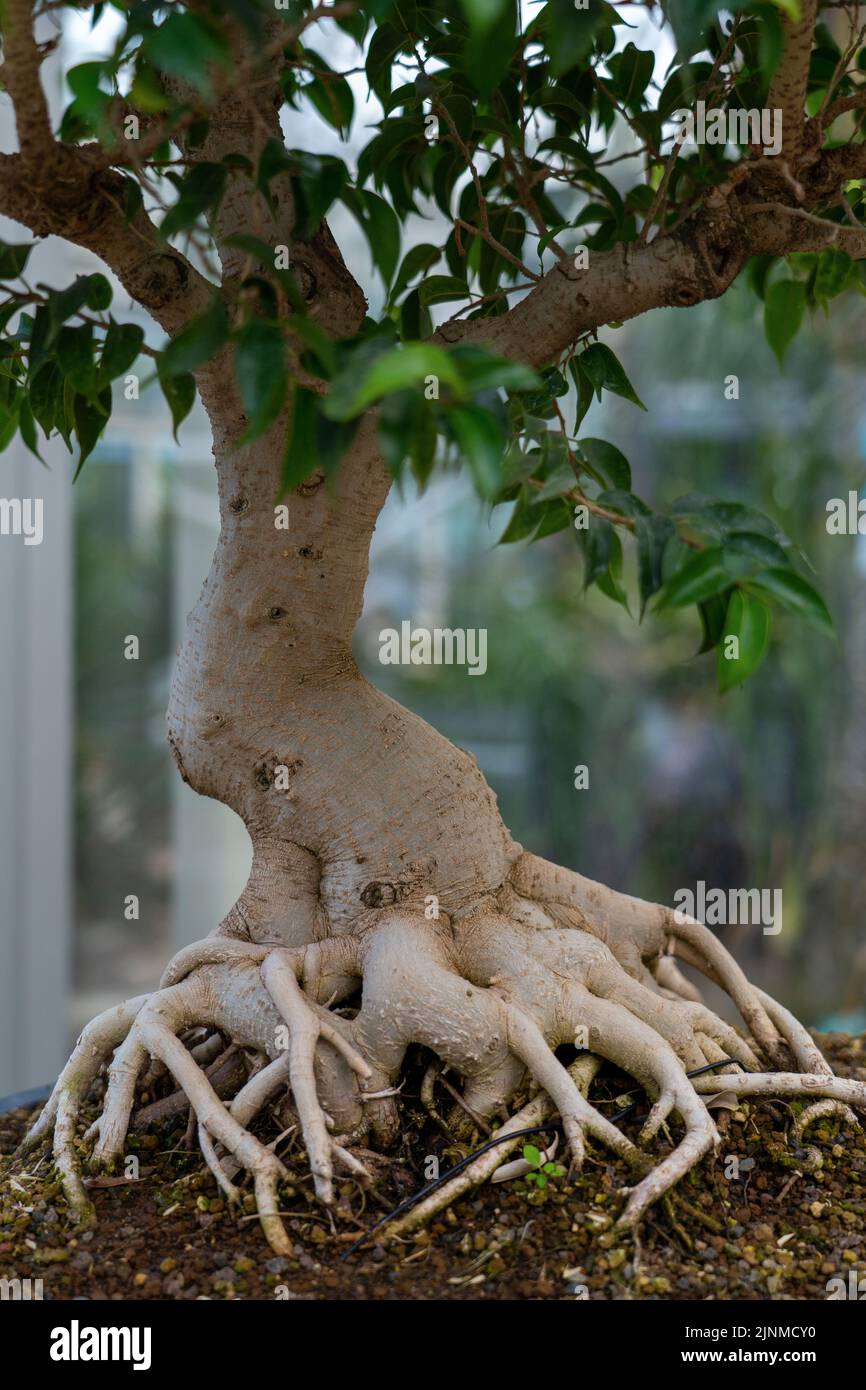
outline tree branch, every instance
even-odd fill
[[[792,168],[801,149],[805,122],[804,109],[813,40],[817,16],[818,0],[800,0],[801,19],[795,21],[783,17],[783,56],[770,85],[768,104],[771,109],[781,110],[783,154]]]
[[[54,144],[48,108],[41,82],[40,70],[42,59],[33,30],[33,8],[31,0],[5,0],[4,55],[2,78],[13,103],[19,146],[22,153],[27,159],[42,156],[51,151]]]
[[[55,143],[40,173],[20,154],[0,155],[0,211],[38,236],[57,235],[96,254],[115,274],[133,298],[145,308],[168,334],[175,334],[210,301],[215,289],[176,249],[161,240],[149,217],[142,210],[127,224],[124,214],[124,179],[109,171],[90,169],[87,152]]]
[[[710,195],[704,209],[674,233],[657,237],[650,244],[622,243],[608,253],[591,253],[588,269],[577,269],[572,260],[558,262],[525,298],[503,315],[466,323],[454,318],[440,328],[433,338],[446,342],[481,342],[503,355],[538,367],[548,364],[582,336],[609,322],[626,320],[663,305],[685,307],[723,294],[751,252],[738,214],[721,195]]]

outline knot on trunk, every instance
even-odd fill
[[[360,896],[363,904],[371,909],[390,905],[397,901],[398,891],[394,884],[386,882],[370,882],[362,891]]]

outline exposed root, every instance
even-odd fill
[[[261,973],[266,987],[289,1029],[289,1077],[312,1171],[317,1196],[326,1204],[333,1203],[333,1160],[337,1159],[354,1174],[366,1179],[370,1176],[364,1165],[333,1139],[328,1132],[329,1119],[318,1100],[315,1075],[315,1055],[318,1041],[325,1041],[337,1051],[361,1080],[370,1079],[372,1070],[356,1048],[330,1023],[314,1011],[299,985],[297,976],[303,965],[303,953],[276,949],[263,962]]]
[[[241,1196],[239,1189],[235,1187],[222,1165],[209,1135],[204,1126],[200,1123],[197,1130],[199,1144],[202,1154],[220,1189],[230,1204],[235,1205],[239,1204]]]
[[[635,1148],[627,1138],[587,1102],[567,1070],[558,1062],[537,1026],[518,1009],[512,1007],[507,1010],[508,1043],[512,1050],[526,1065],[534,1079],[539,1082],[559,1113],[571,1152],[573,1167],[581,1168],[585,1158],[585,1135],[590,1134],[603,1142],[614,1152],[631,1161],[635,1156]]]
[[[825,1074],[821,1075],[792,1073],[766,1073],[756,1075],[722,1074],[694,1079],[694,1085],[699,1094],[727,1090],[744,1097],[784,1098],[816,1097],[866,1109],[866,1083]]]
[[[413,1207],[404,1215],[387,1226],[383,1234],[387,1237],[404,1236],[422,1227],[466,1193],[490,1179],[508,1156],[521,1142],[520,1136],[509,1140],[503,1137],[539,1125],[553,1114],[555,1108],[549,1096],[542,1091],[500,1127],[497,1133],[498,1144],[481,1155],[454,1177]],[[584,1098],[601,1065],[600,1059],[587,1054],[576,1059],[567,1070],[579,1094]]]
[[[618,1222],[632,1228],[719,1140],[706,1098],[719,1091],[760,1098],[807,1098],[812,1101],[794,1123],[796,1140],[815,1119],[830,1115],[853,1121],[851,1106],[866,1111],[866,1084],[835,1078],[807,1030],[781,1005],[753,986],[708,928],[523,854],[500,891],[458,917],[431,922],[418,910],[391,908],[366,916],[363,931],[291,949],[218,935],[180,951],[167,968],[160,989],[105,1013],[86,1028],[24,1145],[31,1148],[52,1134],[55,1159],[73,1217],[89,1222],[94,1213],[81,1173],[81,1148],[92,1144],[91,1168],[111,1167],[122,1158],[129,1130],[190,1109],[190,1134],[196,1132],[205,1162],[231,1205],[240,1201],[243,1174],[251,1175],[265,1236],[278,1254],[290,1248],[279,1214],[278,1185],[287,1173],[274,1151],[249,1129],[264,1108],[292,1096],[318,1199],[332,1204],[337,1165],[365,1182],[369,1172],[348,1146],[369,1129],[381,1147],[393,1143],[399,1131],[399,1075],[408,1046],[422,1044],[435,1057],[422,1088],[422,1100],[440,1129],[448,1133],[432,1095],[438,1068],[445,1066],[464,1081],[458,1102],[482,1129],[529,1083],[542,1089],[500,1129],[497,1144],[388,1228],[389,1236],[413,1230],[496,1170],[520,1140],[508,1137],[559,1112],[573,1167],[583,1163],[589,1141],[599,1142],[630,1163],[637,1175]],[[651,1103],[638,1143],[648,1145],[674,1117],[680,1128],[669,1151],[653,1164],[587,1097],[600,1058],[611,1061],[638,1081]],[[673,953],[728,991],[750,1032],[746,1037],[710,1011],[678,968]],[[100,1116],[82,1140],[77,1137],[79,1114],[91,1083],[104,1067],[107,1082]],[[361,986],[360,1010],[350,1019],[332,1009]],[[587,1052],[566,1068],[554,1049],[572,1043]],[[723,1073],[690,1077],[687,1073],[726,1062]],[[780,1068],[768,1072],[762,1056]]]

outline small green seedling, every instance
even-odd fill
[[[538,1190],[543,1190],[547,1185],[550,1179],[563,1176],[566,1170],[562,1165],[551,1161],[545,1161],[545,1156],[534,1145],[528,1144],[523,1147],[522,1154],[524,1161],[532,1165],[533,1172],[526,1174],[526,1181],[536,1186]]]

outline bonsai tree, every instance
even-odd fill
[[[95,272],[62,289],[28,281],[29,239],[2,247],[2,437],[62,434],[83,468],[141,358],[179,427],[198,393],[211,423],[223,523],[215,556],[176,665],[167,730],[180,777],[241,816],[255,848],[251,876],[236,904],[207,939],[179,952],[154,992],[119,1005],[88,1025],[27,1142],[50,1135],[72,1212],[92,1215],[80,1169],[77,1119],[92,1080],[108,1068],[102,1112],[87,1136],[95,1167],[116,1162],[143,1092],[161,1076],[192,1103],[203,1156],[230,1199],[241,1169],[253,1175],[263,1229],[276,1252],[288,1244],[278,1213],[281,1161],[249,1128],[260,1109],[290,1087],[320,1200],[331,1202],[335,1169],[364,1174],[353,1143],[393,1144],[402,1125],[397,1080],[408,1045],[421,1044],[462,1076],[466,1108],[488,1117],[533,1081],[541,1092],[503,1131],[557,1110],[575,1164],[589,1135],[634,1163],[635,1181],[619,1219],[627,1227],[718,1142],[707,1093],[812,1098],[797,1123],[866,1103],[866,1085],[836,1078],[801,1023],[749,981],[710,929],[687,914],[617,893],[514,844],[475,760],[364,680],[351,655],[374,525],[395,480],[459,460],[485,503],[513,503],[504,541],[574,536],[587,583],[623,604],[623,547],[636,547],[640,610],[696,609],[724,691],[746,679],[762,657],[776,604],[826,629],[831,620],[793,545],[764,514],[734,502],[691,495],[661,515],[632,493],[628,460],[609,442],[580,436],[591,400],[609,391],[643,407],[604,331],[640,313],[717,298],[742,274],[763,301],[767,335],[781,358],[809,309],[864,288],[865,50],[843,7],[793,0],[727,4],[724,23],[713,0],[647,0],[676,49],[667,73],[630,37],[629,6],[549,0],[524,23],[511,0],[344,0],[315,4],[260,0],[110,0],[118,35],[110,54],[65,73],[72,100],[54,129],[40,77],[64,0],[3,0],[3,82],[15,112],[19,150],[0,157],[0,208],[36,238],[57,235],[93,252],[163,333],[152,340],[112,302],[112,281]],[[647,1159],[586,1097],[595,1058],[609,1059],[639,1080],[653,1102],[643,1141],[676,1114],[681,1136],[665,1157]],[[355,161],[298,147],[299,112],[347,138],[359,79],[361,73],[383,113]],[[387,297],[377,317],[328,226],[338,203],[360,224]],[[745,1023],[742,1035],[706,1008],[676,962],[691,965],[729,993]],[[233,1096],[222,1099],[205,1067],[229,1043],[240,1045],[249,1070]],[[443,234],[419,245],[406,235],[412,214],[437,207]],[[419,1208],[419,1221],[484,1172],[477,1164]],[[566,1068],[554,1049],[576,1041],[586,1054]]]

